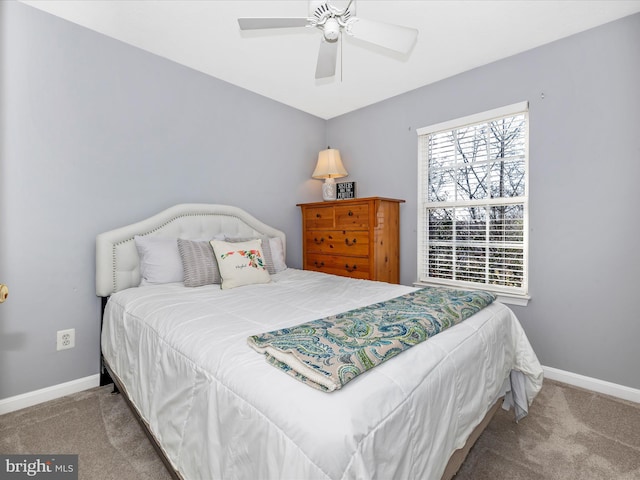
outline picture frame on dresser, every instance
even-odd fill
[[[336,194],[337,200],[354,199],[356,198],[356,182],[337,182],[336,185]]]
[[[380,281],[399,284],[400,273],[399,268],[399,209],[404,200],[379,197],[368,197],[357,199],[350,199],[299,204],[302,213],[303,245],[303,269],[356,278]]]

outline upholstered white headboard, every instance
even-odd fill
[[[221,233],[236,236],[249,236],[264,235],[281,238],[284,250],[286,247],[286,239],[284,233],[263,223],[242,209],[233,206],[210,204],[179,204],[142,221],[100,234],[96,239],[96,294],[101,297],[106,297],[118,291],[139,285],[140,281],[139,259],[133,236],[140,235],[161,236],[197,240],[210,239]]]

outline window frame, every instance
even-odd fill
[[[418,137],[418,153],[417,244],[417,265],[418,279],[414,285],[442,285],[457,288],[484,290],[495,293],[502,302],[525,306],[530,298],[528,289],[529,281],[529,140],[529,104],[525,101],[420,128],[415,131]],[[425,136],[456,130],[520,114],[525,115],[524,138],[524,177],[525,187],[523,196],[511,197],[488,198],[481,202],[460,200],[441,202],[431,202],[428,195],[429,181],[429,164],[428,152],[424,152]],[[464,207],[472,205],[506,205],[523,204],[522,254],[523,270],[522,287],[514,287],[494,285],[490,283],[428,277],[429,233],[426,228],[428,224],[428,209],[437,204],[440,208]]]

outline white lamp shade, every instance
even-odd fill
[[[346,177],[348,174],[342,163],[339,150],[335,149],[327,149],[319,152],[317,165],[312,175],[313,178],[324,179]]]

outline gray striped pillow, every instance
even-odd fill
[[[183,263],[184,279],[184,285],[187,287],[197,287],[212,284],[221,284],[221,278],[218,266],[211,244],[207,241],[194,241],[182,239],[178,239],[178,249]]]

